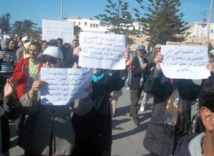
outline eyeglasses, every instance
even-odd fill
[[[51,64],[57,64],[57,58],[56,58],[49,56],[44,56],[41,58],[41,62],[44,63],[49,62]]]

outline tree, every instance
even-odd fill
[[[8,13],[5,14],[0,17],[0,28],[2,31],[2,33],[4,33],[8,34],[9,33],[11,29],[10,24],[10,14]]]
[[[129,7],[128,3],[121,0],[117,0],[118,2],[119,3],[115,3],[111,0],[107,0],[108,4],[107,3],[106,8],[104,11],[107,13],[105,14],[100,14],[94,17],[101,21],[101,23],[109,25],[109,31],[116,34],[127,34],[125,35],[133,34],[133,31],[129,30],[129,27],[132,27],[133,20],[131,15],[129,11],[128,12]],[[134,41],[130,38],[128,36],[128,44],[130,45],[134,43]]]
[[[13,29],[12,34],[15,34],[13,35],[17,34],[19,36],[23,36],[24,32],[23,23],[22,21],[15,21],[15,23],[13,25]]]
[[[129,11],[128,10],[129,6],[127,2],[122,2],[122,0],[118,0],[118,2],[117,4],[113,2],[111,1],[113,0],[107,0],[108,3],[110,3],[106,5],[106,9],[104,11],[107,13],[105,14],[101,14],[94,17],[98,19],[102,22],[102,23],[110,25],[109,31],[114,33],[117,34],[122,34],[126,33],[127,34],[129,33],[128,28],[128,27],[132,26],[132,24],[133,20]]]
[[[149,45],[149,47],[154,47],[154,45],[158,43],[162,44],[166,44],[166,41],[174,41],[179,42],[184,41],[186,37],[185,30],[189,28],[186,25],[188,24],[181,19],[185,15],[182,13],[180,13],[179,6],[180,8],[181,4],[180,0],[149,0],[149,2],[148,6],[145,6],[143,0],[136,0],[140,5],[140,9],[144,11],[144,13],[140,13],[139,9],[134,8],[135,14],[138,19],[142,24],[145,33],[148,37]]]
[[[37,26],[36,28],[37,24],[32,22],[31,20],[26,20],[22,21],[15,21],[15,23],[13,25],[13,29],[12,34],[15,35],[22,36],[26,35],[30,37],[31,38],[40,38],[41,30],[41,28],[37,28]]]

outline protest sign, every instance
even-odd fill
[[[202,79],[207,78],[210,74],[208,70],[207,71],[206,66],[208,62],[208,48],[205,46],[182,46],[169,45],[165,46],[161,46],[161,52],[163,55],[163,61],[161,64],[161,68],[165,76],[169,78],[178,79]]]
[[[120,69],[125,69],[125,63],[124,54],[126,47],[126,37],[125,35],[105,34],[93,33],[81,32],[80,35],[80,45],[81,49],[79,61],[79,65],[83,67],[97,68],[108,69],[115,69],[113,70]]]
[[[43,20],[42,23],[42,40],[44,40],[48,41],[52,39],[62,38],[64,43],[71,43],[73,39],[73,22],[64,21],[50,20]]]
[[[70,103],[76,99],[78,99],[85,98],[88,94],[85,90],[89,83],[91,82],[92,78],[92,73],[93,73],[91,69],[82,68],[82,69],[61,68],[41,68],[41,80],[45,81],[46,83],[41,88],[41,104],[44,105],[65,105]]]

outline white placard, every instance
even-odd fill
[[[48,40],[53,39],[62,38],[64,43],[71,43],[73,39],[73,22],[64,21],[50,20],[43,20],[42,23],[42,40],[50,41]]]
[[[127,40],[125,35],[105,34],[93,33],[81,32],[80,35],[80,45],[81,49],[79,61],[79,65],[83,67],[97,68],[108,69],[112,69],[116,70],[121,69],[125,69],[125,63],[124,54],[126,47],[126,40]]]
[[[78,99],[85,98],[88,94],[85,90],[89,83],[91,82],[92,78],[92,73],[93,75],[92,69],[83,68],[81,69],[61,68],[41,68],[41,80],[43,80],[46,82],[44,86],[41,87],[41,104],[44,105],[65,105],[70,103],[76,99]]]
[[[165,46],[161,46],[161,52],[163,55],[163,61],[161,64],[161,68],[165,76],[169,78],[178,79],[203,79],[209,77],[210,73],[206,68],[206,66],[208,62],[208,48],[205,46],[187,46],[163,45]]]

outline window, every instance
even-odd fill
[[[87,22],[85,22],[85,26],[87,26]]]

